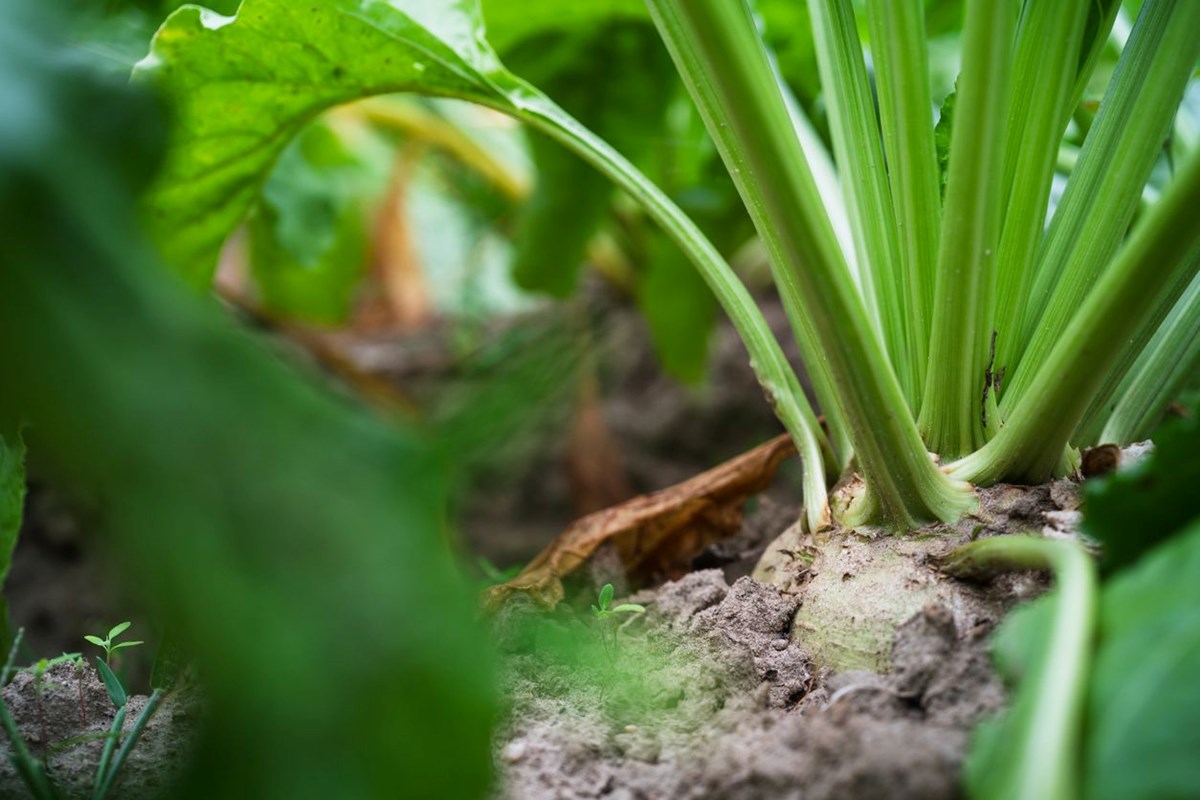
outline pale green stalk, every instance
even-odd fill
[[[1193,379],[1200,371],[1200,277],[1196,277],[1157,332],[1118,392],[1119,400],[1099,437],[1100,442],[1112,442],[1123,445],[1148,438],[1162,418],[1166,408],[1188,379]]]
[[[874,297],[872,284],[862,276],[857,260],[854,241],[844,196],[833,159],[820,136],[776,68],[777,78],[795,128],[802,149],[843,254],[860,293],[869,309],[877,307]],[[875,318],[878,312],[869,312]]]
[[[996,262],[997,285],[994,327],[997,337],[994,372],[1003,376],[1014,363],[1022,347],[1023,318],[1033,281],[1033,263],[1043,234],[1050,191],[1063,133],[1070,115],[1069,96],[1075,81],[1074,69],[1079,60],[1081,39],[1091,0],[1059,0],[1055,2],[1027,4],[1018,39],[1013,72],[1013,89],[1007,127],[1008,151],[1006,155],[1005,184],[1011,187]]]
[[[1116,368],[1124,342],[1134,339],[1161,306],[1170,307],[1168,288],[1180,281],[1191,281],[1200,262],[1200,225],[1196,225],[1196,209],[1200,207],[1200,155],[1193,153],[1150,214],[1142,221],[1072,319],[1033,377],[1030,390],[1015,404],[1000,433],[983,448],[950,466],[951,475],[985,485],[1001,481],[1040,483],[1049,480],[1063,463],[1068,440],[1112,369]]]
[[[1003,392],[1001,409],[1006,414],[1033,385],[1033,378],[1082,302],[1112,259],[1137,209],[1143,187],[1161,150],[1187,81],[1200,55],[1200,3],[1193,0],[1147,0],[1141,11],[1060,204],[1040,252],[1023,334],[1029,346],[1019,355]]]
[[[1004,184],[1004,135],[1009,99],[1008,87],[1016,18],[1014,5],[1004,0],[968,0],[963,41],[963,65],[959,78],[937,268],[930,351],[919,425],[929,448],[945,457],[959,457],[984,444],[985,394],[992,336],[992,304],[995,258],[1006,195]]]
[[[1018,689],[1002,747],[1009,749],[1003,765],[1012,769],[990,775],[987,797],[1069,800],[1079,795],[1080,754],[1091,657],[1091,645],[1097,620],[1098,590],[1095,566],[1089,556],[1075,543],[1025,536],[996,536],[971,543],[951,552],[942,569],[952,575],[988,575],[1004,570],[1053,570],[1056,582],[1053,617],[1045,633],[1044,653]]]
[[[804,491],[806,511],[811,530],[816,530],[828,523],[829,515],[826,486],[825,453],[829,446],[795,374],[752,297],[716,249],[685,214],[656,186],[610,146],[540,94],[529,93],[520,106],[519,117],[565,145],[631,195],[678,245],[691,260],[731,320],[750,356],[752,368],[779,418],[795,441],[804,466]]]
[[[812,21],[818,66],[827,106],[834,151],[853,232],[858,263],[866,284],[870,283],[877,306],[878,324],[890,362],[911,409],[916,406],[918,381],[916,377],[915,335],[908,331],[908,295],[896,234],[896,227],[880,131],[854,12],[849,0],[809,0],[809,10]]]
[[[896,228],[899,262],[892,268],[902,281],[905,330],[913,390],[909,395],[914,413],[918,413],[923,391],[928,353],[938,242],[942,211],[929,79],[928,51],[925,32],[923,4],[917,0],[869,0],[867,7],[878,94],[880,117]]]
[[[1186,269],[1179,271],[1160,299],[1155,302],[1153,311],[1141,320],[1134,335],[1120,342],[1111,368],[1071,439],[1072,443],[1078,446],[1100,443],[1104,427],[1127,391],[1131,388],[1132,373],[1142,361],[1156,352],[1152,342],[1168,318],[1180,305],[1194,280],[1193,276],[1200,271],[1200,250],[1192,255],[1193,263]],[[1179,364],[1172,364],[1171,369],[1179,368]],[[1184,352],[1177,352],[1178,356],[1183,357]]]
[[[974,501],[965,487],[951,483],[930,461],[881,344],[870,327],[867,311],[851,277],[816,188],[748,8],[742,0],[651,0],[650,7],[655,21],[725,160],[771,257],[782,294],[797,305],[812,335],[803,354],[809,364],[825,364],[838,390],[859,464],[881,518],[895,527],[909,527],[919,520],[955,518]]]

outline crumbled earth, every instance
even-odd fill
[[[507,608],[497,627],[508,653],[505,689],[512,705],[497,741],[498,798],[681,798],[938,798],[959,796],[959,775],[970,728],[979,718],[1002,707],[1005,693],[989,666],[982,630],[958,631],[949,609],[930,605],[897,630],[889,676],[857,671],[824,676],[789,630],[800,599],[744,576],[730,586],[716,569],[692,573],[679,581],[630,598],[646,605],[647,613],[630,617],[615,633],[563,614],[541,619],[518,607]]]
[[[40,681],[40,690],[30,671],[20,671],[3,691],[3,700],[33,756],[49,753],[50,777],[66,798],[90,797],[106,736],[117,713],[93,665],[78,671],[72,664],[63,663],[50,668]],[[111,796],[119,798],[151,798],[169,796],[169,789],[189,763],[189,750],[200,730],[202,702],[197,689],[182,688],[166,694],[150,718],[117,777]],[[10,760],[11,749],[7,737],[0,735],[0,798],[32,798]],[[130,696],[123,729],[127,734],[149,699],[144,695]]]
[[[511,705],[497,737],[498,800],[609,798],[633,800],[792,798],[947,798],[961,796],[960,776],[971,730],[978,721],[1002,708],[1006,694],[988,659],[987,637],[1012,605],[1045,591],[1047,576],[1029,572],[1002,574],[982,584],[966,584],[941,575],[935,562],[952,547],[981,537],[1019,533],[1078,539],[1079,483],[1065,479],[1039,487],[998,486],[979,491],[979,509],[954,525],[937,524],[908,536],[883,536],[879,531],[835,529],[813,536],[796,523],[799,509],[765,500],[748,517],[741,533],[698,556],[696,566],[715,565],[622,601],[645,605],[646,612],[601,621],[584,612],[596,586],[582,588],[570,605],[545,616],[518,601],[501,610],[493,626],[506,656],[504,691]],[[862,647],[859,638],[876,636],[875,627],[887,630],[885,649]],[[893,623],[879,623],[877,609],[909,608]]]

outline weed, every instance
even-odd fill
[[[144,644],[144,641],[133,641],[117,643],[114,640],[131,626],[131,622],[127,621],[112,627],[104,639],[93,635],[84,635],[85,640],[92,644],[104,649],[106,665],[111,666],[112,655],[117,650]]]

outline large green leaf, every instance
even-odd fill
[[[184,797],[477,797],[486,791],[490,773],[491,673],[485,637],[473,623],[475,604],[455,566],[443,530],[445,462],[410,425],[387,425],[309,381],[233,324],[215,303],[186,289],[160,266],[136,226],[134,196],[154,159],[140,134],[157,127],[141,92],[97,83],[62,66],[67,60],[43,47],[15,13],[43,14],[46,6],[8,2],[0,11],[0,233],[6,252],[0,284],[0,420],[29,419],[29,445],[49,468],[87,487],[98,500],[129,581],[173,627],[196,660],[211,703],[196,766]]]
[[[171,15],[156,35],[149,56],[138,65],[134,78],[154,81],[175,104],[177,119],[166,166],[146,201],[150,220],[167,260],[200,286],[209,282],[221,244],[250,208],[264,179],[289,142],[318,113],[336,105],[369,95],[409,91],[468,99],[514,112],[520,103],[522,87],[503,71],[494,53],[484,43],[478,5],[470,0],[407,2],[380,0],[336,0],[319,4],[298,4],[280,0],[245,0],[236,16],[226,17],[196,6],[185,6]]]
[[[367,95],[408,91],[472,100],[516,116],[566,145],[629,193],[690,258],[742,337],[758,378],[781,420],[797,441],[805,466],[810,509],[818,516],[825,507],[821,433],[799,383],[755,303],[718,251],[670,199],[615,149],[529,85],[506,71],[484,41],[478,0],[331,0],[320,6],[299,6],[280,0],[245,0],[236,17],[222,17],[191,6],[179,10],[164,24],[136,75],[157,82],[177,104],[178,124],[166,167],[146,201],[150,218],[167,259],[199,286],[209,282],[221,243],[247,210],[268,169],[303,124],[330,106]]]
[[[1200,524],[1193,524],[1187,531],[1152,551],[1134,567],[1115,577],[1103,594],[1099,639],[1090,689],[1087,736],[1084,760],[1085,797],[1096,800],[1151,800],[1200,796],[1200,660]]]

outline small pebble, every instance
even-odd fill
[[[779,638],[772,641],[771,645],[775,650],[780,651],[785,650],[789,645],[789,640],[785,638]]]
[[[521,740],[510,742],[510,743],[504,747],[502,754],[503,759],[511,764],[515,764],[523,759],[526,753],[527,746],[525,741]]]
[[[635,733],[640,729],[635,725],[626,725],[624,729],[625,733]]]

